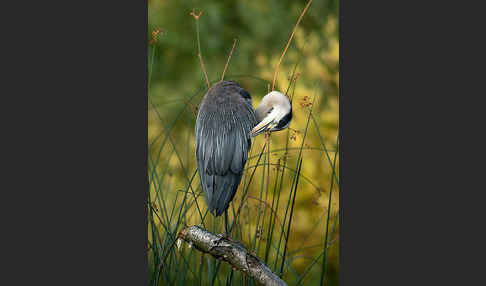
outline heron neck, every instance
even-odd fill
[[[255,113],[257,121],[260,122],[263,120],[267,112],[267,108],[266,110],[265,106],[260,105],[255,109]]]

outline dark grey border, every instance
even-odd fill
[[[484,133],[484,120],[479,119],[485,104],[473,102],[484,97],[483,80],[476,80],[483,75],[479,54],[484,54],[484,45],[475,43],[483,26],[478,24],[480,9],[470,9],[470,5],[440,4],[425,2],[418,6],[407,2],[353,2],[340,0],[340,181],[341,185],[340,200],[341,221],[340,236],[340,285],[472,285],[484,283],[484,277],[472,278],[473,274],[481,277],[481,258],[484,235],[476,234],[484,228],[483,216],[479,215],[484,200],[473,197],[484,192],[483,157],[478,155],[478,149],[484,149],[484,140],[471,137]],[[477,256],[478,262],[470,259],[469,255]],[[468,64],[478,65],[478,69],[472,69]],[[471,164],[470,160],[475,160],[480,164]],[[478,82],[479,87],[473,87],[474,82]]]
[[[8,213],[2,214],[2,258],[6,266],[2,272],[1,285],[148,285],[146,248],[147,238],[146,209],[147,175],[147,1],[80,1],[71,3],[63,2],[22,3],[18,10],[6,8],[2,10],[12,16],[11,23],[3,25],[14,38],[4,37],[3,47],[11,47],[11,51],[4,53],[11,62],[2,61],[2,66],[9,71],[2,73],[2,120],[9,128],[2,127],[2,167],[1,211],[11,208]]]

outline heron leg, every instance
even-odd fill
[[[228,220],[228,210],[225,210],[224,214],[225,220],[225,233],[228,238],[229,236]]]
[[[225,233],[227,238],[229,239],[229,229],[228,224],[229,226],[228,219],[228,210],[225,210],[224,214],[225,218]],[[226,284],[228,286],[228,285],[232,285],[233,273],[234,272],[232,268],[229,277],[227,277]]]

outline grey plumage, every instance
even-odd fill
[[[236,192],[241,180],[251,144],[250,132],[257,123],[255,112],[252,105],[250,94],[237,83],[230,81],[222,81],[211,88],[204,97],[199,107],[195,130],[196,152],[198,171],[204,194],[209,210],[218,217],[227,209]]]

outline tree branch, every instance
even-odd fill
[[[276,275],[263,263],[255,255],[251,254],[241,242],[235,241],[220,234],[216,235],[198,226],[190,226],[180,231],[178,235],[179,238],[184,240],[200,251],[207,253],[218,259],[225,261],[235,270],[240,270],[256,280],[259,284],[268,285],[287,286],[287,284]]]

